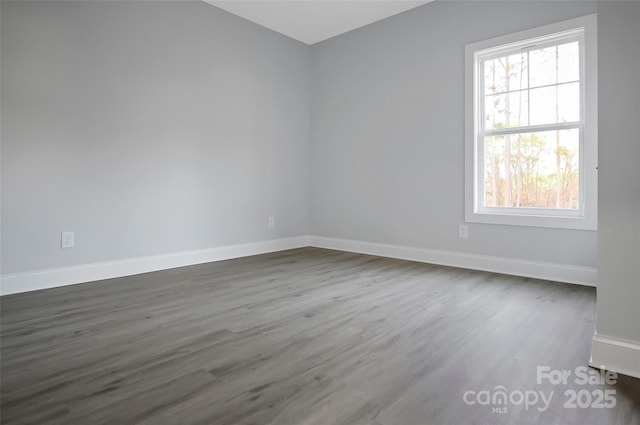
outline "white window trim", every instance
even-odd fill
[[[597,62],[597,14],[585,16],[495,38],[467,45],[465,50],[465,222],[590,230],[597,230]],[[584,110],[582,115],[583,131],[582,144],[580,148],[581,166],[581,211],[577,215],[575,211],[526,208],[519,209],[503,208],[480,209],[477,204],[478,184],[478,169],[475,164],[478,153],[477,139],[476,106],[479,100],[475,85],[477,70],[476,52],[500,46],[519,43],[525,40],[572,30],[584,27],[584,42],[582,86],[584,99]]]

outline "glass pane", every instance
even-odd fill
[[[527,133],[484,137],[484,166],[485,206],[527,208],[579,209],[579,129]]]
[[[580,94],[579,92],[580,88],[579,81],[575,83],[563,84],[558,87],[558,122],[574,122],[580,120]]]
[[[530,125],[552,124],[564,122],[574,122],[580,120],[580,82],[533,89],[529,91],[530,101]]]
[[[530,90],[530,115],[531,125],[553,124],[558,122],[557,117],[558,112],[557,108],[558,104],[557,97],[557,87],[552,85],[551,87],[547,87]]]
[[[557,62],[557,55],[558,53],[557,46],[551,46],[543,49],[533,50],[529,52],[530,80],[530,87],[537,87],[546,85],[555,84],[558,82]]]
[[[485,129],[489,130],[500,128],[508,128],[522,126],[528,124],[527,115],[527,91],[517,91],[514,92],[489,96],[485,96]]]
[[[527,57],[526,53],[520,53],[484,61],[484,95],[507,92],[527,88]]]
[[[579,72],[579,44],[576,40],[576,42],[569,43],[558,46],[558,83],[577,81],[580,79]]]

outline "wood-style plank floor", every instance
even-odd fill
[[[306,248],[104,281],[1,297],[1,424],[247,424],[452,425],[485,424],[640,424],[640,380],[620,376],[617,385],[578,384],[573,376],[564,384],[537,383],[537,366],[573,371],[588,362],[595,319],[595,292],[593,288],[312,248]],[[606,389],[615,391],[613,408],[564,408],[571,391],[582,392],[582,403]],[[499,393],[500,385],[511,399],[504,404],[479,404],[484,395]],[[547,409],[541,401],[524,405],[518,393],[533,399],[533,391],[551,399]]]

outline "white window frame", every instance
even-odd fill
[[[465,222],[480,223],[591,230],[597,230],[597,26],[597,15],[593,14],[483,41],[470,44],[465,47]],[[532,41],[542,43],[557,40],[559,34],[578,37],[580,41],[581,81],[581,120],[578,126],[574,124],[572,128],[579,128],[580,134],[579,161],[580,179],[579,209],[575,210],[532,208],[483,207],[480,201],[484,199],[484,168],[481,139],[480,141],[483,108],[479,93],[480,75],[479,64],[481,58],[504,51],[531,46]],[[544,131],[546,126],[528,126],[532,130]]]

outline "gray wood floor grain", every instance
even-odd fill
[[[588,363],[595,316],[595,292],[593,288],[311,248],[307,248],[92,283],[1,297],[1,424],[361,424],[394,425],[449,424],[640,424],[640,380],[620,376],[617,385],[580,385],[572,379],[562,386],[536,382],[537,366],[571,371]],[[516,402],[501,405],[467,404],[482,391],[491,391],[502,385],[507,393],[554,392],[548,408]],[[605,389],[615,390],[615,408],[565,408],[566,392],[588,390],[590,396]]]

